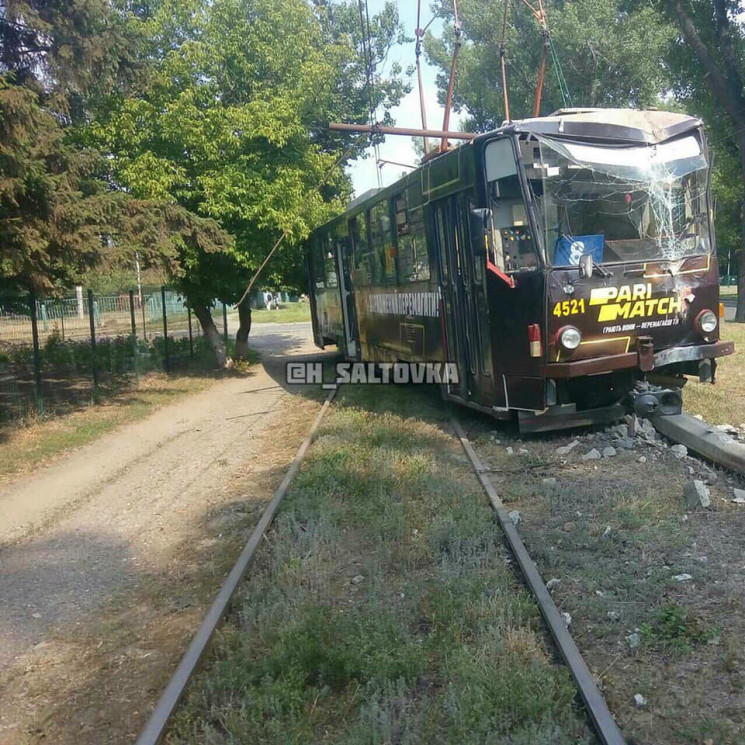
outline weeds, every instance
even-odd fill
[[[288,496],[270,538],[271,548],[260,560],[211,664],[195,683],[170,735],[171,742],[330,742],[357,745],[377,743],[580,743],[592,740],[574,705],[575,689],[565,669],[554,664],[544,644],[538,611],[530,596],[520,588],[506,559],[501,534],[477,484],[451,436],[440,429],[441,412],[426,393],[407,388],[382,392],[361,388],[346,392],[328,418]]]
[[[704,643],[714,638],[717,634],[716,630],[708,629],[701,622],[689,609],[674,603],[669,603],[659,607],[651,620],[642,624],[641,629],[642,638],[647,642],[663,648],[687,653],[693,645]]]

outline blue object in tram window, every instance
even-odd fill
[[[590,254],[595,262],[602,262],[604,249],[604,234],[591,234],[593,235],[574,236],[570,238],[566,236],[561,236],[557,241],[554,260],[554,264],[558,266],[571,265],[575,266],[579,264],[579,261],[582,255]]]

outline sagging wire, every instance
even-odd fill
[[[443,131],[448,131],[453,94],[458,55],[462,42],[462,29],[458,13],[457,0],[453,0],[454,26],[454,41],[453,54],[443,121]],[[442,137],[440,148],[443,153],[448,147],[448,141],[447,137]]]
[[[502,28],[499,50],[502,84],[503,94],[504,112],[505,122],[511,122],[507,81],[506,64],[506,37],[508,14],[510,4],[510,0],[504,0],[504,8]]]
[[[376,110],[373,97],[373,64],[370,25],[368,4],[367,0],[364,0],[364,10],[363,7],[363,0],[358,0],[358,6],[360,21],[360,26],[363,50],[366,60],[367,87],[369,104],[369,123],[374,128],[377,122],[375,114]],[[380,162],[379,146],[375,140],[375,133],[374,130],[370,132],[370,144],[373,148],[376,162],[376,170],[378,187],[382,189],[382,178]]]
[[[573,103],[558,55],[553,40],[549,36],[550,51],[556,74],[560,92],[564,106],[565,107],[573,107]]]
[[[528,0],[521,0],[539,25],[542,38],[542,48],[536,87],[536,92],[533,111],[533,116],[537,118],[540,114],[540,110],[547,58],[550,56],[556,73],[558,84],[564,107],[569,107],[573,106],[571,97],[558,54],[549,30],[547,14],[542,0],[535,6]],[[500,46],[500,63],[502,74],[502,82],[506,121],[510,121],[505,54],[508,9],[510,0],[505,0],[505,5]]]
[[[417,0],[417,15],[415,35],[416,36],[415,55],[415,60],[418,83],[422,129],[427,130],[427,124],[423,85],[420,60],[421,54],[422,41],[425,31],[421,26],[420,22],[421,18],[421,0]],[[429,149],[429,141],[426,135],[423,139],[425,156]]]
[[[290,232],[290,228],[285,228],[249,282],[243,294],[234,307],[236,308],[244,302],[264,268],[277,250],[284,241]],[[316,186],[316,190],[322,188],[327,182],[334,172],[351,154],[369,135],[365,132],[362,136],[354,140],[325,173]]]

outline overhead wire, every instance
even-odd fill
[[[369,105],[369,123],[373,128],[377,123],[375,114],[376,110],[373,95],[373,64],[371,38],[368,3],[367,0],[358,0],[358,8],[360,20],[360,26],[363,48],[366,64],[367,90]],[[373,148],[375,159],[378,187],[382,188],[382,178],[379,160],[379,147],[375,140],[375,132],[370,132],[370,143]]]
[[[458,55],[462,42],[462,30],[459,18],[458,11],[457,0],[453,0],[453,15],[454,37],[453,56],[452,60],[444,115],[443,120],[443,131],[447,131],[449,128],[450,110],[451,112],[453,94]],[[448,146],[448,138],[443,136],[440,147],[441,151],[445,151]]]
[[[285,228],[249,282],[242,296],[235,305],[236,308],[243,303],[266,265],[277,250],[284,241],[290,232],[290,228]],[[316,191],[325,185],[334,172],[353,151],[357,147],[369,136],[366,132],[359,137],[355,139],[326,171],[321,179],[316,186]]]
[[[427,131],[427,123],[423,84],[421,69],[421,52],[422,38],[425,32],[421,27],[420,23],[421,19],[421,0],[417,0],[417,15],[415,35],[416,35],[415,54],[415,60],[418,84],[422,129]],[[429,149],[429,139],[425,135],[423,139],[424,147],[425,156]]]

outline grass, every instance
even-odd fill
[[[580,431],[567,434],[519,438],[505,428],[497,434],[500,445],[486,431],[496,426],[485,422],[473,425],[481,433],[473,438],[484,463],[496,471],[495,484],[507,506],[521,512],[520,530],[543,577],[561,581],[552,592],[559,608],[571,614],[573,634],[592,671],[602,679],[603,692],[628,741],[673,745],[710,742],[717,745],[745,742],[740,702],[743,689],[743,587],[740,571],[745,513],[730,503],[732,488],[743,484],[724,473],[713,474],[694,459],[678,460],[662,444],[641,446],[595,462],[580,460],[592,447],[601,450],[614,439],[611,433]],[[682,496],[686,481],[710,477],[711,508],[690,511]],[[569,456],[562,458],[555,450],[577,436],[583,438]],[[633,700],[638,692],[649,702],[639,709]],[[509,455],[507,447],[528,449],[526,455]],[[734,397],[724,376],[721,382],[724,396]],[[556,483],[543,483],[548,476],[558,479]],[[718,387],[700,386],[713,392]]]
[[[651,644],[656,644],[665,649],[672,649],[683,652],[689,651],[691,646],[713,640],[717,635],[717,630],[706,627],[695,614],[688,608],[673,602],[658,606],[651,619],[643,623],[640,629],[642,639]]]
[[[540,617],[532,599],[518,584],[503,547],[502,537],[478,484],[454,438],[442,429],[442,411],[434,394],[411,388],[381,390],[358,387],[342,391],[294,483],[253,571],[215,643],[211,658],[193,683],[168,735],[168,742],[294,743],[317,742],[353,745],[368,743],[580,743],[593,741],[575,703],[575,691],[566,669],[556,664],[545,643]]]
[[[252,323],[269,323],[267,322],[282,323],[310,322],[310,306],[308,302],[285,303],[279,310],[252,310]]]
[[[745,324],[722,322],[721,335],[723,339],[735,340],[735,354],[719,360],[717,371],[717,381],[715,385],[700,384],[695,380],[690,380],[683,390],[684,394],[684,408],[688,413],[702,415],[704,420],[712,424],[721,424],[728,423],[736,426],[745,422],[745,358]]]

